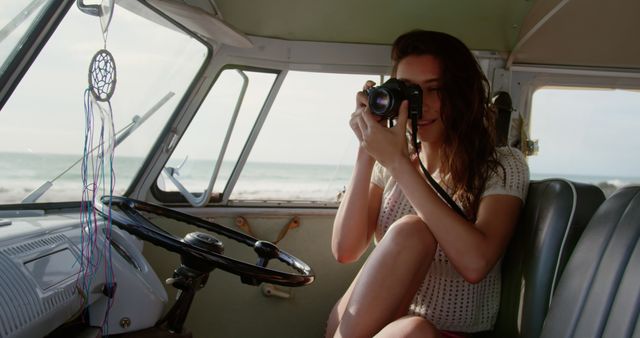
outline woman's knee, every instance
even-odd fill
[[[390,226],[384,237],[388,237],[395,241],[408,245],[414,243],[420,246],[424,245],[435,248],[436,240],[426,224],[421,218],[416,215],[406,215],[399,219]]]
[[[411,337],[430,338],[436,338],[441,337],[437,329],[425,318],[417,316],[406,316],[392,322],[386,326],[375,336],[377,338],[394,337],[413,338]]]

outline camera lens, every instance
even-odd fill
[[[400,104],[406,96],[405,92],[406,86],[403,82],[394,78],[392,78],[380,86],[372,88],[369,92],[369,109],[376,115],[389,119],[396,118]]]
[[[376,115],[386,118],[394,118],[397,114],[397,100],[394,96],[394,91],[384,87],[380,86],[372,89],[369,93],[369,107],[372,112]],[[395,94],[397,98],[398,94]]]
[[[422,91],[419,85],[412,84],[406,84],[400,80],[392,78],[380,86],[372,88],[368,91],[368,100],[369,108],[372,113],[383,118],[390,119],[397,117],[399,110],[400,103],[405,99],[409,101],[409,116],[415,116],[420,118],[422,109]]]
[[[382,90],[377,92],[371,97],[370,102],[370,109],[375,112],[383,112],[385,111],[389,108],[391,99],[390,95],[385,91],[382,91]]]

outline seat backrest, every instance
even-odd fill
[[[496,108],[496,144],[499,146],[508,146],[508,138],[511,125],[511,117],[513,110],[511,97],[510,97],[509,93],[502,91],[495,93],[492,99],[493,103]]]
[[[517,228],[502,261],[502,286],[500,310],[491,337],[539,337],[553,292],[555,283],[562,271],[569,255],[587,223],[597,208],[604,200],[604,195],[600,188],[593,185],[572,182],[562,179],[550,179],[530,182],[527,199]]]
[[[545,321],[541,337],[545,338],[596,337],[611,338],[640,337],[640,209],[640,186],[621,188],[608,198],[596,212],[579,240],[570,258],[560,279]]]

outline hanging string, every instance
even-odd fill
[[[113,194],[115,183],[115,173],[113,169],[113,163],[115,143],[115,130],[113,120],[111,105],[109,101],[105,101],[106,109],[102,107],[101,103],[95,102],[94,104],[99,110],[101,122],[101,135],[102,147],[99,148],[98,158],[99,162],[99,171],[93,175],[101,180],[100,184],[101,190],[100,196],[110,196],[107,205],[102,204],[101,207],[104,214],[108,215],[105,228],[105,241],[103,248],[104,261],[105,281],[105,286],[111,288],[115,288],[115,278],[112,267],[111,234],[112,227],[111,218],[111,197]],[[108,335],[108,315],[113,302],[113,297],[107,297],[107,308],[103,320],[103,334]],[[107,290],[107,294],[114,292]],[[104,137],[105,131],[108,136]],[[108,145],[105,150],[104,144]]]
[[[109,27],[112,18],[114,7],[114,0],[103,0],[100,5],[100,10],[101,14],[100,17],[100,21],[102,32],[102,36],[104,43],[104,49],[106,49],[107,37],[108,37]]]
[[[106,0],[101,5],[101,23],[104,48],[95,53],[89,65],[88,86],[84,92],[84,118],[85,122],[83,154],[81,168],[82,190],[81,213],[81,267],[82,275],[78,277],[78,289],[81,291],[85,306],[93,302],[90,298],[95,292],[95,283],[101,271],[104,277],[100,297],[106,297],[106,309],[101,323],[102,335],[108,335],[108,318],[117,286],[112,263],[111,240],[112,223],[111,216],[111,197],[107,203],[99,203],[101,196],[112,196],[116,181],[114,168],[115,132],[112,108],[110,100],[115,90],[116,80],[116,70],[114,56],[106,49],[109,24],[113,10],[113,0]],[[108,216],[102,223],[96,208],[101,208],[101,212]]]
[[[90,297],[94,282],[98,274],[103,270],[104,278],[103,293],[112,293],[115,288],[115,277],[113,272],[111,250],[111,200],[105,204],[97,203],[102,195],[113,196],[116,179],[113,166],[115,142],[114,126],[110,102],[100,103],[93,94],[91,88],[87,88],[84,95],[85,107],[85,126],[84,151],[81,168],[82,183],[83,187],[81,221],[83,229],[82,234],[81,259],[82,283],[80,287],[87,302],[91,301]],[[102,324],[104,333],[108,332],[108,314],[113,302],[112,297],[107,297],[107,306]],[[96,208],[101,207],[104,214],[108,215],[102,227]],[[96,142],[95,151],[91,152]],[[95,118],[99,115],[99,120]]]

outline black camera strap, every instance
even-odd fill
[[[420,149],[420,145],[417,139],[418,120],[418,116],[415,114],[411,114],[412,136],[412,140],[416,153],[418,157],[418,161],[423,172],[429,184],[444,201],[455,211],[461,216],[465,219],[469,219],[458,205],[440,185],[433,178],[423,164],[420,158],[419,153]]]

